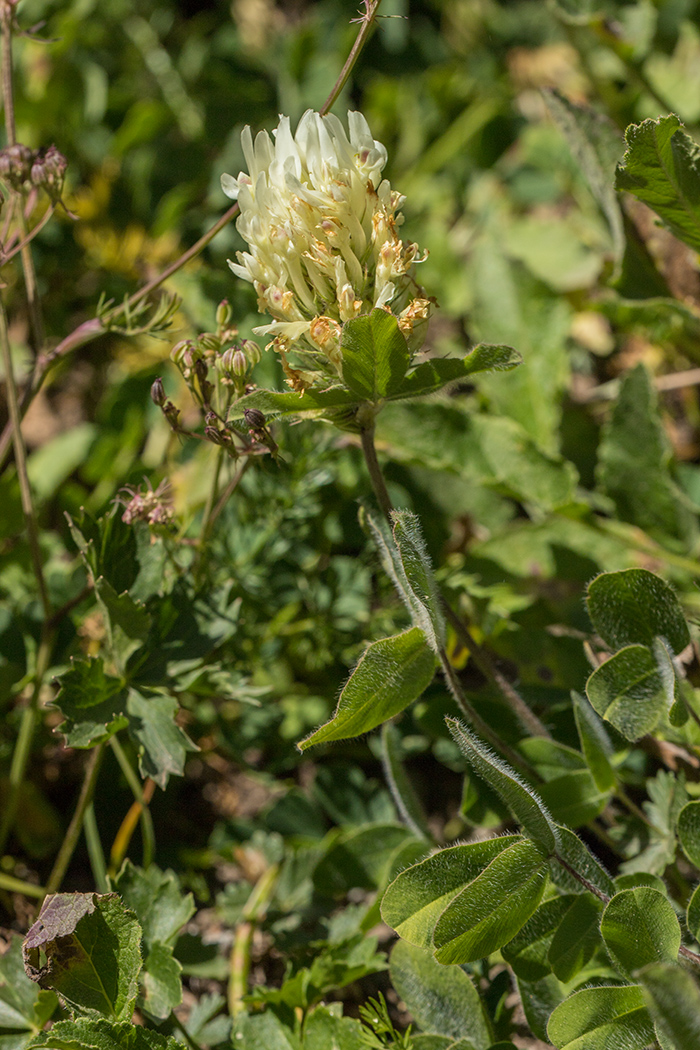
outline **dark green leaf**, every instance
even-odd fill
[[[466,759],[475,770],[503,800],[531,838],[547,852],[554,853],[557,845],[556,828],[546,808],[531,788],[522,781],[516,772],[493,752],[463,724],[449,717],[446,721],[452,735]]]
[[[610,792],[615,785],[616,776],[609,757],[612,753],[612,746],[603,725],[587,699],[576,692],[572,691],[573,708],[579,737],[587,765],[596,784],[601,792]]]
[[[139,766],[143,777],[150,776],[161,788],[165,788],[170,775],[182,776],[186,754],[197,749],[177,724],[176,717],[179,707],[177,700],[165,694],[153,693],[146,696],[134,689],[128,691],[127,708],[129,734],[137,747],[139,755]]]
[[[390,976],[394,987],[421,1029],[425,1031],[450,1036],[454,1039],[465,1037],[472,1042],[476,1050],[484,1050],[491,1045],[492,1034],[477,991],[470,977],[460,967],[439,965],[429,952],[400,940],[393,949],[390,960]]]
[[[687,857],[696,868],[700,869],[700,801],[690,801],[682,808],[678,817],[677,831],[680,843]]]
[[[610,792],[598,789],[593,778],[587,769],[571,771],[538,786],[538,796],[549,812],[554,821],[575,828],[585,824],[600,814],[609,799]]]
[[[53,992],[37,989],[36,983],[30,980],[25,972],[22,955],[22,939],[18,934],[13,933],[5,950],[0,956],[0,1047],[4,1048],[11,1032],[24,1034],[17,1039],[27,1039],[40,1030],[56,1009],[57,999]]]
[[[29,1046],[34,1050],[185,1050],[183,1044],[172,1038],[127,1022],[116,1023],[101,1019],[97,1020],[80,1019],[73,1021],[61,1021],[54,1025],[50,1031],[41,1033]]]
[[[71,662],[71,668],[59,678],[60,689],[54,701],[55,705],[67,719],[59,727],[60,732],[64,735],[68,746],[78,748],[91,748],[96,744],[106,740],[128,724],[125,712],[126,696],[122,680],[105,674],[102,658]]]
[[[588,611],[595,630],[613,651],[632,645],[643,645],[651,647],[657,637],[662,637],[677,655],[689,644],[690,638],[687,624],[680,604],[672,588],[662,579],[646,569],[633,568],[616,572],[602,573],[589,584],[587,595]]]
[[[432,836],[427,823],[427,818],[413,784],[402,763],[401,738],[395,726],[390,723],[385,723],[382,728],[382,762],[386,780],[390,787],[393,798],[402,820],[413,834],[428,841],[432,841]]]
[[[263,412],[270,421],[280,417],[289,419],[320,416],[327,412],[351,409],[359,404],[358,397],[340,387],[327,390],[307,390],[301,395],[291,391],[256,390],[234,402],[229,412],[229,419],[242,420],[247,409],[257,409]]]
[[[501,953],[518,977],[530,982],[538,981],[553,971],[549,959],[549,949],[552,939],[562,920],[576,898],[570,895],[553,897],[543,902],[512,940],[502,947]]]
[[[234,1022],[231,1045],[249,1050],[300,1050],[300,1042],[291,1030],[285,1026],[271,1011],[269,1009],[260,1015],[240,1015]]]
[[[343,324],[341,336],[342,372],[344,382],[349,389],[361,399],[377,402],[398,391],[406,374],[410,359],[406,340],[399,328],[397,318],[383,309],[374,309],[369,316],[360,316]]]
[[[495,858],[443,911],[435,927],[433,938],[436,958],[443,963],[464,963],[485,957],[512,939],[532,915],[541,900],[546,882],[547,862],[538,848],[531,842],[524,840],[513,844]]]
[[[316,866],[313,877],[317,890],[325,895],[333,896],[345,893],[351,888],[378,889],[389,876],[393,857],[396,851],[408,842],[415,841],[407,829],[397,824],[374,824],[370,823],[340,834]],[[427,845],[422,841],[418,846],[425,851]]]
[[[678,238],[700,252],[700,147],[682,130],[683,126],[677,115],[672,114],[655,120],[650,119],[628,127],[625,134],[627,150],[617,171],[616,188],[628,191],[655,211]]]
[[[443,849],[403,872],[388,886],[382,901],[381,909],[383,920],[404,939],[418,947],[431,948],[433,929],[444,908],[501,853],[510,846],[523,840],[516,836],[496,838]]]
[[[130,655],[142,646],[148,635],[151,619],[144,606],[136,601],[126,592],[118,595],[109,582],[100,576],[95,582],[95,592],[104,615],[109,647],[119,671],[123,672]]]
[[[631,645],[619,651],[591,674],[586,685],[586,691],[589,701],[596,712],[608,721],[629,740],[634,741],[653,730],[671,699],[668,694],[668,675],[663,673],[651,651],[643,645]]]
[[[141,928],[134,914],[125,907],[116,894],[65,893],[50,895],[44,901],[39,917],[26,936],[23,948],[27,974],[42,987],[54,989],[70,1007],[80,1012],[99,1013],[116,1020],[131,1019],[136,999],[141,961],[140,948]]]
[[[304,1031],[304,1050],[329,1050],[333,1048],[339,1050],[367,1050],[366,1031],[359,1021],[353,1018],[340,1016],[322,1007],[314,1010],[307,1019]]]
[[[688,929],[697,942],[700,937],[700,884],[694,890],[688,903],[686,914],[686,920]]]
[[[527,981],[517,977],[517,985],[527,1022],[536,1038],[548,1044],[547,1025],[551,1014],[555,1007],[561,1003],[564,997],[561,984],[552,974],[548,975],[536,981]]]
[[[625,375],[609,424],[604,427],[599,450],[599,479],[606,493],[614,500],[618,514],[622,519],[655,535],[677,537],[689,544],[698,536],[696,515],[688,501],[677,488],[669,470],[671,451],[658,410],[658,397],[646,368],[640,364]],[[644,441],[640,443],[639,434],[644,434]]]
[[[303,751],[312,746],[329,741],[347,739],[369,731],[397,714],[418,698],[431,682],[435,672],[436,661],[421,628],[413,627],[401,634],[371,643],[366,649],[343,689],[333,718],[297,745]]]
[[[667,960],[676,961],[681,941],[681,931],[674,909],[667,897],[656,889],[643,886],[619,891],[607,905],[601,921],[601,931],[607,950],[623,972],[629,974],[651,962]]]
[[[615,884],[608,873],[591,853],[581,839],[569,829],[559,826],[558,831],[559,841],[557,855],[568,864],[568,866],[582,875],[604,895],[610,897],[615,894]],[[550,863],[551,875],[556,884],[566,892],[579,894],[584,892],[584,887],[555,859]]]
[[[142,974],[144,993],[139,1002],[151,1016],[162,1020],[168,1017],[172,1011],[182,1000],[181,964],[173,957],[172,946],[155,942],[146,956]]]
[[[646,1007],[642,990],[636,986],[620,987],[598,987],[584,989],[576,992],[555,1008],[550,1017],[547,1030],[550,1040],[558,1050],[616,1050],[645,1050],[654,1039],[653,1023]]]
[[[554,936],[549,951],[549,960],[555,976],[564,983],[570,981],[589,961],[600,942],[599,926],[603,905],[598,898],[587,892],[576,897],[568,910]]]
[[[134,911],[142,928],[144,942],[147,947],[154,943],[173,944],[182,927],[194,914],[195,908],[192,893],[182,894],[176,874],[170,871],[162,871],[153,864],[147,869],[138,868],[127,858],[114,882],[114,887],[129,908]]]
[[[691,974],[677,964],[668,962],[655,962],[645,967],[638,975],[649,1010],[656,1023],[664,1050],[695,1050],[700,1044],[700,988]]]
[[[464,358],[434,358],[417,366],[393,394],[393,399],[409,398],[429,394],[441,389],[448,383],[464,379],[479,372],[508,371],[522,363],[521,355],[510,346],[479,344]]]

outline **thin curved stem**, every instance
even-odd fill
[[[140,813],[143,853],[143,867],[148,868],[154,861],[156,847],[155,832],[147,798],[145,796],[141,782],[132,767],[117,737],[110,737],[110,745],[136,801],[140,806]]]
[[[75,812],[67,830],[66,835],[46,884],[46,895],[58,892],[78,842],[83,827],[86,811],[93,798],[104,750],[104,744],[98,744],[90,753],[86,764],[84,778]]]
[[[364,13],[361,17],[361,28],[335,85],[325,102],[320,111],[322,115],[328,112],[339,96],[343,88],[347,82],[373,27],[381,0],[364,0]]]

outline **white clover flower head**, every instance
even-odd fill
[[[348,112],[348,132],[337,117],[306,111],[292,136],[289,119],[283,116],[271,136],[263,131],[253,139],[249,126],[242,131],[242,145],[249,172],[222,176],[222,189],[241,206],[237,227],[249,248],[228,264],[234,273],[255,286],[260,311],[271,314],[273,322],[254,329],[255,333],[272,337],[272,345],[281,352],[288,380],[298,390],[319,379],[336,380],[341,367],[340,330],[343,323],[380,306],[396,315],[413,351],[426,323],[431,304],[414,279],[414,265],[420,260],[417,245],[400,240],[397,231],[403,219],[398,210],[405,200],[381,177],[387,158],[386,148],[374,139],[362,114]],[[292,350],[302,365],[302,371],[294,370],[285,357]]]

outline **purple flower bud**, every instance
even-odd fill
[[[30,177],[34,155],[33,151],[28,147],[19,143],[17,143],[0,150],[0,177],[17,190],[21,190]]]
[[[38,151],[31,169],[31,180],[33,185],[45,189],[54,200],[59,197],[62,190],[67,164],[65,157],[59,152],[55,145],[51,145],[45,150]]]

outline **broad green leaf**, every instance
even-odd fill
[[[598,788],[603,792],[610,792],[615,787],[616,775],[609,759],[613,749],[606,732],[598,716],[586,698],[573,690],[571,694],[578,735],[587,765]]]
[[[586,683],[586,693],[593,708],[602,717],[608,721],[629,740],[635,741],[654,729],[662,713],[669,703],[668,678],[662,672],[652,652],[644,645],[632,645],[620,650],[593,672]]]
[[[522,363],[522,356],[510,346],[483,344],[478,345],[464,358],[434,358],[419,365],[406,377],[398,389],[393,394],[394,399],[417,397],[438,391],[447,384],[483,372],[500,372],[509,371]]]
[[[555,933],[575,898],[571,895],[553,897],[543,902],[513,939],[502,947],[501,953],[518,977],[530,982],[538,981],[553,971],[549,958],[549,948]]]
[[[527,981],[517,977],[517,985],[526,1019],[534,1036],[548,1044],[547,1025],[554,1008],[562,1002],[564,995],[561,984],[551,973],[536,981]]]
[[[632,568],[616,572],[602,573],[589,584],[587,594],[587,608],[595,630],[613,651],[632,645],[643,645],[651,647],[657,637],[662,637],[677,655],[690,643],[689,630],[680,604],[672,588],[658,576],[646,569]]]
[[[419,1027],[425,1031],[450,1036],[454,1039],[463,1037],[471,1041],[476,1050],[485,1050],[490,1046],[492,1038],[489,1024],[476,989],[471,979],[459,966],[441,966],[429,952],[400,940],[394,947],[390,959],[390,974],[393,985]]]
[[[623,972],[629,974],[651,962],[676,960],[681,942],[681,932],[679,923],[672,905],[666,896],[657,890],[649,887],[638,887],[620,891],[608,903],[602,918],[600,928],[607,950]]]
[[[382,763],[386,780],[390,787],[394,802],[403,821],[413,834],[429,842],[433,839],[427,823],[427,818],[415,788],[402,763],[402,750],[400,734],[392,723],[385,723],[382,728],[381,738],[382,744]]]
[[[23,1045],[40,1030],[55,1010],[58,1004],[56,996],[53,992],[39,989],[25,972],[22,955],[22,938],[17,934],[12,932],[9,936],[9,943],[0,957],[0,1047],[9,1046],[8,1040],[15,1038]]]
[[[634,986],[603,987],[585,988],[576,992],[554,1009],[550,1017],[547,1029],[549,1039],[558,1050],[613,1050],[645,1050],[654,1041],[654,1029],[641,988]]]
[[[610,876],[577,835],[569,829],[559,826],[558,831],[558,843],[557,856],[567,863],[569,867],[579,873],[601,893],[608,897],[614,896],[616,886]],[[583,885],[555,858],[550,863],[551,878],[564,892],[580,894],[587,891]]]
[[[138,978],[141,968],[140,942],[141,929],[135,915],[123,905],[116,894],[65,893],[46,896],[37,920],[26,936],[23,949],[27,974],[42,987],[54,989],[71,1008],[79,1012],[98,1013],[117,1021],[131,1019],[138,990]]]
[[[619,395],[609,422],[603,429],[598,455],[598,478],[605,492],[613,499],[620,518],[647,531],[653,536],[676,537],[686,543],[694,543],[698,530],[696,515],[689,502],[678,489],[670,474],[671,449],[659,414],[657,394],[646,368],[640,364],[627,373],[622,382]],[[644,441],[640,443],[639,434],[644,434]]]
[[[343,324],[341,336],[342,370],[343,381],[350,390],[362,399],[377,402],[398,391],[407,372],[410,360],[408,346],[395,317],[383,309],[374,309],[369,316],[360,316]]]
[[[74,1021],[60,1021],[47,1032],[41,1033],[29,1046],[34,1050],[185,1050],[183,1044],[172,1038],[127,1022],[116,1023],[103,1019],[94,1020],[81,1018]]]
[[[389,885],[382,900],[381,911],[383,920],[404,939],[417,947],[431,948],[433,928],[445,907],[500,854],[510,846],[523,840],[518,836],[506,836],[452,847],[441,850],[403,872]]]
[[[152,778],[161,788],[165,788],[170,775],[182,776],[187,752],[198,750],[177,723],[176,718],[179,707],[177,700],[170,696],[160,693],[143,694],[131,688],[128,692],[126,711],[128,718],[129,734],[137,747],[141,774]]]
[[[152,945],[145,958],[142,974],[144,993],[139,1002],[151,1016],[162,1020],[168,1017],[174,1008],[182,1002],[181,964],[173,957],[172,946],[157,942]]]
[[[685,854],[696,868],[700,869],[700,801],[690,801],[682,808],[678,817],[677,831],[679,840]]]
[[[616,876],[614,880],[615,892],[627,889],[633,889],[640,886],[649,887],[657,890],[664,894],[666,893],[666,887],[662,879],[657,875],[642,871],[636,871],[631,873]]]
[[[391,512],[393,534],[408,582],[413,593],[428,612],[433,630],[433,648],[444,645],[445,626],[440,603],[440,596],[422,533],[419,517],[409,511],[402,510]]]
[[[394,853],[408,842],[416,841],[407,829],[397,824],[369,823],[349,831],[341,832],[314,869],[313,880],[317,890],[327,896],[341,895],[353,888],[378,889],[389,875],[391,863]],[[418,844],[424,851],[427,845],[422,842]]]
[[[308,390],[301,394],[289,391],[256,390],[233,402],[229,412],[229,419],[243,420],[246,409],[257,409],[263,412],[270,422],[279,417],[289,419],[319,416],[328,412],[350,410],[358,405],[358,397],[340,387],[327,390]]]
[[[329,741],[347,739],[369,731],[402,711],[422,694],[434,677],[436,662],[435,655],[428,645],[423,631],[418,627],[413,627],[401,634],[370,643],[363,654],[340,695],[335,714],[330,721],[299,743],[298,748],[303,751],[312,746]]]
[[[678,238],[700,252],[700,148],[683,130],[683,125],[677,116],[672,114],[655,120],[650,119],[628,127],[625,134],[627,149],[617,172],[616,189],[628,191],[655,211]]]
[[[599,925],[604,906],[598,898],[589,893],[577,896],[564,916],[552,940],[548,958],[555,976],[564,983],[570,981],[589,961],[600,942]]]
[[[304,1029],[304,1050],[353,1050],[367,1050],[366,1029],[356,1018],[339,1016],[328,1009],[320,1007],[315,1009],[308,1017]]]
[[[110,651],[120,672],[124,671],[129,657],[143,645],[148,635],[151,618],[143,605],[132,598],[127,591],[119,595],[107,580],[100,576],[95,582],[95,593],[104,615]]]
[[[556,90],[545,92],[545,100],[550,113],[565,138],[573,156],[579,165],[593,195],[608,223],[613,245],[613,254],[616,262],[622,258],[625,242],[621,206],[614,188],[615,169],[623,150],[622,138],[617,128],[609,119],[590,107],[575,105]]]
[[[700,884],[694,890],[688,903],[686,913],[686,920],[688,929],[697,942],[700,938]]]
[[[447,718],[446,722],[463,755],[474,769],[504,801],[529,836],[543,849],[551,854],[556,851],[557,841],[556,828],[546,808],[531,788],[522,781],[516,772],[493,752],[463,724],[454,719]]]
[[[102,658],[72,661],[70,669],[59,677],[60,689],[53,703],[67,720],[59,726],[59,731],[63,734],[69,747],[80,748],[90,748],[107,739],[127,725],[125,709],[126,695],[122,680],[106,674]]]
[[[528,920],[539,904],[546,884],[547,862],[538,848],[531,842],[524,840],[513,844],[495,858],[445,909],[436,924],[433,937],[436,957],[441,963],[463,963],[484,958],[512,939]]]
[[[138,868],[127,858],[114,882],[114,887],[126,904],[136,915],[142,928],[144,943],[148,946],[154,943],[173,944],[183,925],[191,918],[195,910],[192,893],[182,894],[177,876],[171,871],[162,871],[153,864],[147,869]]]
[[[676,963],[664,962],[655,962],[643,968],[638,975],[650,1013],[655,1021],[664,1050],[695,1050],[700,1044],[700,988],[692,975]]]
[[[603,811],[611,792],[598,789],[592,776],[587,769],[570,771],[537,787],[538,795],[554,821],[575,828],[587,823]]]
[[[293,1032],[283,1024],[271,1011],[267,1010],[261,1014],[255,1015],[241,1015],[235,1019],[232,1035],[231,1045],[246,1050],[301,1050],[301,1044]]]

